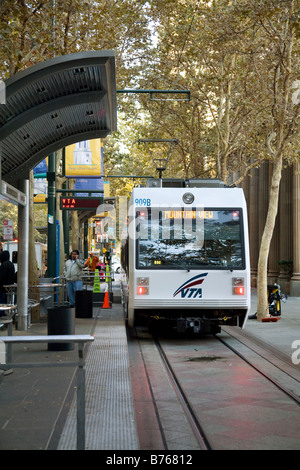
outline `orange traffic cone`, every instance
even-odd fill
[[[108,290],[106,290],[105,293],[104,300],[102,308],[107,309],[107,308],[111,308],[109,303],[109,299]]]

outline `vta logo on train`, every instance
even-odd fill
[[[208,273],[204,273],[196,276],[190,279],[183,284],[174,292],[173,297],[177,296],[180,292],[182,298],[202,298],[202,288],[196,287],[202,284],[204,280]]]

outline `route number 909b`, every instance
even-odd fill
[[[151,206],[151,199],[143,198],[136,198],[135,200],[135,204],[138,206]]]

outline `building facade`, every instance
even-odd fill
[[[280,188],[280,195],[278,211],[274,232],[270,248],[268,263],[268,283],[278,282],[283,292],[293,296],[300,296],[300,164],[284,168]],[[251,277],[252,287],[256,287],[257,271],[260,243],[265,223],[268,208],[269,198],[269,191],[271,183],[272,173],[272,165],[267,162],[260,167],[254,170],[243,182],[242,186],[244,190],[248,208],[250,246],[251,268]]]

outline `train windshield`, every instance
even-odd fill
[[[159,269],[163,268],[172,269],[184,268],[239,269],[244,269],[245,265],[242,216],[242,209],[236,209],[194,208],[189,209],[183,208],[141,208],[136,210],[137,268],[144,268]]]

